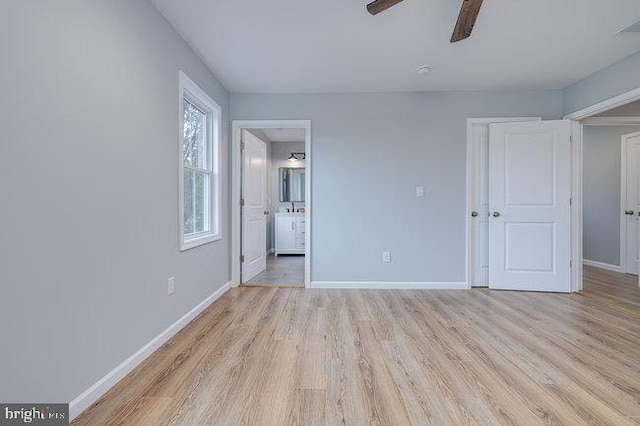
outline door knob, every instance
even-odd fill
[[[632,210],[625,210],[625,214],[628,215],[633,215],[634,213],[634,211]]]
[[[471,217],[476,217],[478,216],[478,212],[476,211],[472,211],[471,213]]]
[[[501,215],[501,213],[497,211],[494,211],[490,214],[495,218],[500,217]]]

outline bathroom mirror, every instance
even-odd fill
[[[291,168],[283,167],[279,169],[280,193],[280,202],[305,202],[305,168]]]

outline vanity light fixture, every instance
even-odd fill
[[[425,74],[429,73],[432,69],[431,67],[425,65],[421,65],[421,66],[417,68],[417,72],[422,75]]]
[[[306,157],[304,152],[292,152],[290,156],[288,157],[288,161],[292,162],[300,160],[305,160]]]

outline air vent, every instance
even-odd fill
[[[634,22],[618,31],[619,34],[639,34],[640,32],[640,19],[639,19]]]

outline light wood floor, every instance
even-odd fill
[[[128,424],[135,425],[406,425],[500,425],[564,424],[569,425],[640,425],[640,295],[637,278],[586,267],[584,293],[573,295],[477,290],[466,291],[310,290],[282,288],[243,288],[231,290],[73,422],[78,425]]]

